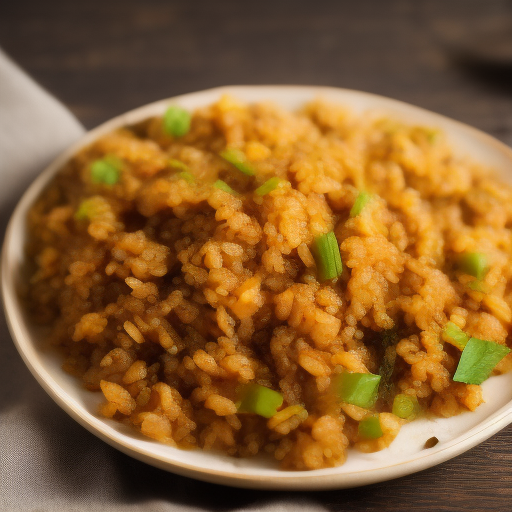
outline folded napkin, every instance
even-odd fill
[[[0,511],[12,512],[21,511],[156,511],[169,512],[207,510],[280,512],[324,511],[320,494],[282,493],[241,490],[203,483],[168,473],[137,461],[115,450],[95,437],[64,413],[46,394],[25,367],[12,342],[2,312],[0,316]],[[0,49],[0,232],[2,236],[13,207],[30,182],[56,155],[81,136],[84,129],[66,108],[31,80]]]

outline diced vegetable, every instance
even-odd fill
[[[184,163],[179,160],[175,159],[169,159],[169,166],[175,169],[179,169],[182,171],[176,175],[181,179],[183,179],[188,182],[191,183],[195,182],[195,176],[190,172],[190,168]]]
[[[282,180],[280,178],[276,177],[272,177],[259,187],[255,190],[256,195],[263,196],[276,189]]]
[[[188,111],[176,105],[173,105],[168,108],[163,117],[163,126],[166,133],[175,137],[181,137],[187,134],[190,128],[191,120],[191,116]]]
[[[114,185],[119,181],[120,173],[119,163],[115,160],[106,158],[97,160],[91,165],[91,178],[94,183],[100,183],[108,185]]]
[[[377,394],[381,376],[368,373],[355,373],[343,372],[335,381],[335,391],[339,399],[344,402],[364,408],[369,408],[373,406],[377,398]]]
[[[366,418],[359,422],[358,428],[358,432],[361,437],[365,439],[375,439],[379,438],[383,436],[383,432],[380,424],[379,415]]]
[[[371,199],[371,195],[365,191],[361,191],[358,195],[350,211],[350,217],[353,217],[358,216],[366,205]]]
[[[95,205],[96,201],[92,198],[90,198],[82,201],[74,215],[76,220],[90,220],[94,216],[96,208]]]
[[[379,375],[381,376],[380,389],[380,395],[386,402],[390,402],[394,392],[394,385],[392,381],[392,377],[395,368],[396,354],[396,348],[393,344],[386,347],[382,361],[382,362],[379,368]]]
[[[387,348],[391,346],[395,346],[398,342],[400,339],[396,329],[392,328],[388,329],[381,332],[381,343],[384,348]]]
[[[270,418],[276,414],[278,409],[283,403],[283,396],[278,392],[266,387],[256,384],[249,384],[240,389],[240,399],[237,405],[239,413],[253,413],[262,416],[266,418]]]
[[[123,160],[114,154],[108,154],[102,159],[105,161],[110,164],[114,167],[120,170],[122,169],[124,164]]]
[[[445,341],[453,345],[461,350],[463,350],[470,338],[467,334],[462,331],[457,325],[452,322],[448,322],[443,329],[442,336]]]
[[[381,377],[381,381],[379,387],[379,395],[389,404],[395,393],[395,386],[392,381],[392,377],[395,368],[396,354],[396,345],[400,339],[396,329],[388,329],[381,332],[380,335],[380,343],[384,351],[378,373]]]
[[[485,276],[488,270],[488,266],[487,259],[486,255],[478,252],[463,253],[459,259],[459,269],[463,272],[476,278],[481,281]]]
[[[487,284],[482,281],[477,279],[468,283],[468,286],[471,290],[483,293],[488,293],[488,289]]]
[[[439,130],[426,128],[425,130],[425,134],[427,139],[430,144],[432,144],[436,142],[440,135],[440,134]]]
[[[419,405],[416,398],[408,395],[402,394],[397,394],[394,399],[392,409],[392,413],[399,417],[403,419],[408,419],[416,415],[419,409]]]
[[[223,150],[220,154],[220,156],[233,165],[239,170],[243,173],[249,176],[253,176],[255,173],[254,169],[251,164],[247,160],[246,155],[240,150],[233,148]]]
[[[189,172],[187,171],[183,171],[179,173],[178,172],[178,177],[190,183],[194,183],[195,181],[195,176]]]
[[[313,253],[318,270],[320,280],[323,281],[339,277],[342,273],[343,267],[338,243],[334,231],[320,236],[315,239],[313,247]]]
[[[170,159],[169,162],[170,167],[182,170],[187,172],[190,171],[189,167],[184,163],[179,160],[175,159]]]
[[[238,195],[238,193],[234,190],[225,182],[221,180],[217,180],[213,185],[215,189],[216,188],[222,190],[233,195]]]
[[[469,384],[475,384],[479,385],[487,379],[496,365],[510,352],[509,348],[494,342],[475,338],[470,338],[463,351],[456,371],[453,380],[457,382],[463,382]]]

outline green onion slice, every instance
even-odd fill
[[[238,193],[230,187],[227,183],[222,180],[215,180],[217,181],[213,184],[214,188],[216,188],[224,191],[233,195],[238,195]]]
[[[341,401],[364,408],[369,408],[373,406],[377,398],[378,388],[382,376],[369,373],[354,373],[344,372],[337,377],[334,382],[335,390],[336,394]]]
[[[358,429],[359,436],[365,439],[375,439],[379,438],[383,436],[383,432],[380,423],[379,416],[377,415],[366,418],[359,422]]]
[[[448,322],[443,329],[442,336],[445,341],[453,345],[461,350],[463,350],[470,338],[467,334],[462,331],[457,325],[452,322]]]
[[[255,194],[259,196],[263,196],[269,193],[274,190],[278,187],[282,180],[278,177],[272,177],[255,190]]]
[[[392,380],[392,377],[395,369],[396,355],[396,345],[400,339],[396,329],[389,329],[381,332],[381,345],[384,349],[382,360],[378,373],[382,377],[379,388],[379,394],[388,404],[395,393],[395,386]]]
[[[433,129],[425,129],[425,134],[427,139],[430,144],[434,144],[437,140],[439,138],[440,134],[439,130]]]
[[[334,231],[320,236],[315,239],[313,247],[313,252],[321,281],[329,280],[339,277],[342,273],[343,267],[338,243]]]
[[[251,413],[259,415],[266,418],[270,418],[276,414],[278,409],[283,403],[283,396],[278,392],[266,387],[256,384],[249,384],[242,387],[239,394],[240,398],[237,404],[238,412],[245,413]]]
[[[188,182],[189,183],[194,183],[195,181],[195,176],[189,172],[187,171],[183,171],[179,173],[178,172],[178,177]]]
[[[468,286],[471,290],[483,293],[488,293],[488,288],[485,282],[477,279],[468,283]]]
[[[76,220],[90,220],[95,214],[95,209],[96,211],[95,205],[96,201],[92,198],[84,199],[80,204],[77,210],[74,215]]]
[[[120,168],[122,164],[119,160],[106,157],[105,158],[97,160],[93,162],[90,169],[92,182],[99,184],[114,185],[119,181],[120,173]]]
[[[188,111],[176,105],[173,105],[168,108],[163,117],[163,127],[165,132],[169,135],[176,137],[181,137],[187,134],[190,130],[191,116]]]
[[[395,387],[393,383],[392,378],[395,369],[396,355],[396,346],[390,345],[385,348],[384,355],[378,373],[381,377],[380,388],[380,395],[385,401],[389,403],[394,393],[394,389]]]
[[[463,351],[456,371],[453,380],[457,382],[463,382],[469,384],[480,384],[488,378],[494,368],[510,351],[508,347],[494,342],[475,338],[470,338]]]
[[[470,252],[462,254],[459,260],[458,264],[461,271],[478,279],[478,280],[482,280],[485,276],[489,269],[486,255],[478,252]]]
[[[368,193],[362,190],[358,195],[350,211],[350,217],[354,217],[358,216],[366,205],[371,199],[372,196]]]
[[[233,148],[223,150],[220,154],[220,156],[233,165],[240,171],[245,174],[252,177],[255,173],[254,169],[251,164],[247,160],[246,155],[240,150]]]
[[[169,162],[168,161],[170,167],[184,171],[190,171],[190,169],[186,164],[181,161],[177,159],[170,159]]]
[[[410,419],[418,413],[419,409],[419,405],[416,397],[414,397],[404,394],[397,394],[394,399],[392,409],[392,413],[400,418],[405,419]]]

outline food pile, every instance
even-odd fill
[[[62,169],[30,210],[28,256],[33,268],[26,300],[33,320],[50,327],[49,341],[65,353],[64,369],[80,378],[88,389],[105,395],[99,414],[128,424],[144,435],[173,446],[219,451],[244,458],[262,452],[278,460],[283,469],[315,469],[343,464],[349,445],[368,453],[390,445],[403,424],[425,414],[446,417],[475,409],[483,400],[480,384],[491,375],[512,369],[509,329],[512,318],[512,188],[499,182],[480,166],[455,156],[442,133],[431,128],[407,125],[368,114],[356,116],[346,109],[317,99],[295,114],[266,103],[247,105],[225,96],[214,104],[190,113],[172,104],[164,115],[109,133],[78,153]]]

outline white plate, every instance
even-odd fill
[[[512,181],[512,150],[493,138],[475,129],[444,117],[401,102],[361,92],[322,87],[280,86],[234,86],[214,89],[185,95],[144,106],[109,121],[88,133],[82,140],[60,156],[38,177],[24,195],[13,214],[7,230],[2,253],[2,291],[6,315],[13,338],[18,350],[32,373],[57,404],[92,433],[123,452],[145,462],[169,471],[206,481],[242,487],[269,489],[320,489],[353,487],[391,479],[428,468],[460,454],[488,438],[512,421],[512,373],[490,379],[483,384],[485,403],[472,413],[465,413],[449,419],[418,420],[404,426],[396,439],[388,449],[372,454],[363,454],[350,449],[347,462],[341,467],[304,472],[286,472],[261,459],[236,459],[208,452],[179,450],[142,437],[119,423],[97,417],[96,410],[102,395],[84,390],[79,381],[63,372],[59,358],[38,348],[38,336],[25,319],[15,287],[20,282],[25,240],[25,220],[27,211],[38,195],[59,169],[73,154],[102,135],[118,127],[163,113],[171,101],[191,110],[212,103],[226,92],[248,102],[270,100],[288,109],[295,109],[317,96],[349,107],[358,112],[373,111],[404,120],[409,123],[429,125],[444,130],[456,152],[493,167],[508,181]],[[434,435],[440,440],[434,448],[424,449],[424,442]]]

